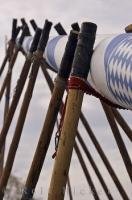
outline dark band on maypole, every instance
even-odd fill
[[[12,26],[12,37],[11,35],[12,40],[14,40],[15,42],[16,37],[15,39],[16,34],[17,24],[17,19],[13,19]]]
[[[12,29],[11,40],[15,42],[20,30],[22,29],[18,26],[17,28],[17,19],[13,19],[12,25]]]
[[[128,33],[132,33],[132,24],[129,24],[129,25],[125,27],[125,32]]]
[[[26,36],[30,36],[31,34],[30,30],[29,29],[28,25],[25,19],[26,18],[21,18],[22,26],[23,29],[26,25],[27,28],[26,31],[25,35],[26,33]]]
[[[71,31],[70,34],[65,50],[61,63],[61,65],[59,69],[58,75],[63,78],[67,80],[69,77],[71,71],[71,67],[73,60],[74,55],[77,42],[77,37],[78,33],[74,31]]]
[[[36,28],[35,34],[33,40],[33,41],[31,45],[30,50],[29,49],[30,53],[31,53],[35,52],[37,49],[37,48],[39,41],[42,31],[42,29],[38,28]]]
[[[57,31],[59,35],[67,35],[67,34],[60,22],[58,23],[57,23],[54,27],[56,31]]]
[[[78,44],[76,49],[73,63],[71,76],[76,76],[81,78],[85,78],[86,80],[90,67],[91,58],[93,51],[93,47],[95,39],[97,26],[94,24],[89,22],[87,23],[88,22],[84,23],[83,24],[81,27],[81,32],[79,33]]]
[[[35,32],[37,28],[38,27],[34,19],[31,19],[30,22],[31,25],[34,30]]]
[[[11,38],[8,44],[8,48],[6,52],[6,54],[0,69],[0,77],[4,69],[7,62],[8,61],[10,61],[13,54],[13,52],[15,44],[16,39],[20,31],[20,27],[17,27],[17,19],[13,19],[12,24],[12,29]]]
[[[80,32],[80,28],[78,23],[76,22],[72,24],[71,25],[72,29],[76,31]]]

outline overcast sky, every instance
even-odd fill
[[[98,33],[100,34],[123,33],[126,25],[130,24],[132,21],[131,15],[132,1],[128,0],[108,0],[110,1],[102,0],[46,0],[24,0],[1,0],[0,11],[0,60],[1,62],[4,54],[4,36],[6,35],[10,36],[12,18],[20,18],[25,17],[27,21],[33,18],[42,27],[46,18],[50,20],[55,24],[61,22],[67,31],[69,31],[71,23],[78,21],[80,25],[84,21],[91,21],[98,24]],[[47,88],[48,88],[40,70],[39,74],[26,122],[24,127],[21,142],[17,154],[13,169],[13,173],[25,181],[31,162],[40,132],[43,124],[46,111],[50,97],[50,93]],[[109,158],[112,165],[129,195],[132,196],[131,188],[131,184],[126,172],[125,168],[106,119],[99,102],[93,97],[87,97],[84,98],[83,109],[94,131],[104,150]],[[74,153],[70,173],[70,174],[75,200],[82,200],[93,199],[82,171],[79,165],[76,155]],[[52,139],[52,144],[49,151],[38,185],[37,195],[42,197],[43,200],[46,200],[47,191],[50,180],[53,165],[53,161],[51,157],[54,152],[54,139]],[[91,142],[80,124],[79,128],[95,160],[104,176],[104,178],[108,184],[115,200],[120,200],[121,198],[102,163]],[[85,159],[91,175],[94,177],[94,182],[100,195],[100,200],[105,200],[106,198],[99,183],[95,177],[94,173],[88,161]],[[12,87],[15,88],[16,78],[20,72],[22,64],[25,60],[20,55],[15,66]],[[20,108],[20,103],[12,124],[7,141],[7,153],[8,151],[8,147],[12,137]],[[125,134],[121,132],[131,156],[132,154],[132,146]],[[126,110],[123,114],[129,123],[132,126],[131,116],[131,112]],[[0,113],[3,113],[3,108],[4,98],[0,107]],[[2,114],[0,114],[0,122],[2,127]],[[0,79],[0,84],[2,81],[4,76]],[[51,74],[54,79],[55,74]],[[68,200],[68,195],[66,195],[66,200]],[[12,90],[11,96],[12,98],[13,91]],[[43,190],[40,190],[42,186]]]

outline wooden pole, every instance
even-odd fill
[[[119,131],[118,127],[114,118],[114,117],[111,107],[106,104],[103,102],[101,102],[103,108],[106,115],[107,119],[109,123],[113,134],[119,150],[125,165],[128,175],[132,183],[132,163],[128,153],[125,145],[121,135]]]
[[[79,132],[77,134],[77,138],[83,149],[88,159],[91,164],[91,165],[93,168],[102,186],[105,192],[105,193],[107,196],[109,200],[113,200],[113,198],[104,180],[98,168],[91,155],[81,136]]]
[[[4,120],[3,125],[4,123],[9,109],[10,97],[11,83],[11,79],[8,84],[6,89],[5,100],[4,116]],[[3,172],[4,162],[5,148],[5,144],[4,144],[1,151],[0,156],[0,179],[1,177]]]
[[[79,33],[80,29],[79,25],[76,21],[76,23],[71,24],[72,29],[78,31]]]
[[[37,28],[37,25],[34,19],[31,19],[30,21],[30,25],[31,24],[33,29],[34,29],[35,32]]]
[[[80,118],[84,126],[87,131],[87,132],[95,147],[99,154],[107,169],[117,188],[123,199],[124,200],[129,200],[129,198],[124,189],[117,176],[108,159],[99,143],[94,134],[85,117],[83,114],[84,113],[81,113]]]
[[[11,103],[10,108],[9,110],[0,134],[0,149],[1,149],[3,145],[5,140],[10,126],[15,112],[19,101],[25,84],[29,71],[31,66],[33,54],[34,51],[36,51],[38,43],[40,37],[41,31],[39,28],[38,30],[37,30],[32,43],[29,54],[27,55],[26,60],[23,66],[19,79],[18,79],[14,95]]]
[[[9,45],[6,53],[5,58],[2,64],[0,71],[0,77],[3,71],[7,61],[9,61],[9,68],[10,66],[10,62],[13,54],[15,43],[15,41],[20,30],[21,29],[17,28],[17,19],[13,19],[12,28],[12,33],[11,38],[8,45]],[[5,97],[5,103],[4,116],[4,120],[3,124],[5,122],[6,116],[8,112],[9,108],[10,93],[11,83],[11,76],[10,74],[10,78],[7,85]],[[3,171],[4,161],[5,145],[4,143],[0,154],[0,178],[1,176]]]
[[[107,158],[99,143],[94,135],[94,134],[87,121],[86,120],[86,119],[82,112],[81,111],[80,120],[81,120],[89,135],[98,152],[106,167],[117,188],[119,192],[124,200],[127,199],[127,200],[129,199],[126,193],[117,176]],[[103,181],[102,179],[101,181],[101,176],[99,175],[99,171],[98,170],[94,164],[94,162],[88,153],[88,149],[83,147],[85,146],[83,144],[82,146],[89,160],[95,171],[95,172],[99,179],[105,191],[107,196],[109,196],[109,199],[113,200],[112,199],[112,198],[109,191],[107,187]],[[44,75],[47,81],[49,87],[52,92],[53,90],[54,85],[52,80],[49,75],[44,66],[42,65],[41,67]],[[100,178],[98,177],[100,176]],[[78,135],[77,136],[78,138]]]
[[[11,83],[11,79],[8,84],[6,89],[5,100],[4,116],[4,120],[3,123],[4,124],[6,117],[7,113],[9,109],[10,94]],[[4,144],[1,151],[0,156],[0,178],[3,172],[4,160],[5,148],[5,144]],[[10,51],[10,55],[11,57],[11,53]],[[11,59],[9,58],[8,58],[9,60]]]
[[[115,108],[111,108],[115,118],[118,123],[123,130],[126,134],[132,143],[132,130],[128,125],[124,118],[123,118],[119,112],[119,110],[118,112]]]
[[[72,63],[75,49],[76,48],[77,38],[78,34],[74,32],[71,32],[66,47],[64,55],[62,60],[60,69],[58,74],[55,80],[55,83],[53,93],[51,98],[46,116],[39,140],[34,157],[32,163],[26,182],[23,194],[22,196],[22,200],[27,200],[32,198],[38,179],[45,159],[50,142],[53,131],[57,116],[58,113],[61,105],[62,99],[69,75],[71,68]]]
[[[64,29],[61,25],[61,23],[59,23],[54,26],[55,30],[60,34],[58,35],[67,35],[66,31]]]
[[[48,39],[52,23],[47,20],[46,19],[45,23],[39,43],[37,49],[37,51],[34,57],[34,61],[32,67],[31,73],[29,79],[28,85],[26,90],[24,98],[19,115],[15,131],[10,147],[6,163],[2,176],[0,182],[0,200],[2,200],[4,195],[4,191],[6,187],[11,171],[13,164],[15,156],[17,150],[21,135],[25,120],[28,109],[32,96],[35,83],[40,64],[41,64],[41,60],[43,57],[43,53],[45,49]]]
[[[48,200],[52,200],[56,199],[63,200],[64,198],[65,190],[70,163],[73,148],[75,140],[76,132],[77,127],[83,98],[84,93],[82,90],[74,89],[70,89],[69,92],[68,96],[66,110],[63,125],[60,139],[56,158],[53,172],[50,187],[49,189]],[[80,77],[84,80],[86,79],[89,71],[91,58],[93,49],[94,41],[95,41],[96,25],[92,23],[83,23],[79,37],[78,44],[76,49],[75,56],[73,63],[73,69],[72,76]]]
[[[76,153],[78,153],[78,155],[77,155],[79,159],[80,162],[81,160],[83,161],[79,163],[81,164],[83,170],[88,183],[89,183],[90,186],[91,188],[92,191],[92,187],[93,185],[95,190],[96,191],[96,190],[94,185],[91,178],[92,177],[90,177],[91,181],[89,182],[89,177],[90,175],[89,172],[87,172],[85,163],[82,156],[80,156],[80,149],[79,151],[78,146],[76,142],[75,148],[74,146]],[[100,173],[96,165],[92,165],[92,166],[94,169],[99,179],[99,181],[100,181],[102,185],[104,190],[108,196],[109,199],[111,200],[113,199],[111,195],[110,196],[109,191],[103,179],[103,178]],[[80,27],[79,27],[78,23],[75,23],[71,24],[72,29],[79,32],[80,31]],[[84,143],[83,144],[81,139],[81,144],[83,149],[85,150],[86,147],[86,151],[88,151],[87,148]],[[89,160],[92,161],[93,161],[92,164],[94,163],[95,164],[93,160],[92,157],[87,157],[92,159]],[[96,192],[95,197],[96,198],[98,198],[98,196],[97,192]],[[77,136],[79,137],[80,136],[78,130],[77,132],[78,133]],[[69,176],[68,178],[68,186],[69,184]],[[93,192],[94,195],[94,191],[91,192]],[[62,26],[61,23],[60,25]],[[81,138],[77,138],[79,139]],[[92,185],[91,184],[92,181]],[[70,191],[69,192],[70,194]]]
[[[20,30],[20,28],[17,28],[17,19],[13,19],[12,26],[12,33],[11,38],[8,44],[8,46],[5,57],[2,64],[0,68],[0,77],[2,75],[3,71],[8,60],[10,61],[13,54],[14,47],[15,45],[15,41],[17,37]]]
[[[69,195],[69,199],[72,200],[73,200],[72,190],[69,176],[68,177],[67,185],[68,187]]]
[[[25,36],[30,36],[31,34],[30,30],[29,29],[28,24],[26,22],[25,18],[21,18],[22,26],[23,29],[26,25],[27,28],[25,34],[27,35]]]
[[[95,187],[90,174],[85,163],[80,151],[78,146],[76,142],[75,142],[74,146],[75,150],[76,153],[80,163],[82,167],[83,171],[85,175],[91,190],[91,192],[95,200],[99,200],[100,199],[98,195],[97,191]]]
[[[26,26],[23,30],[23,31],[19,40],[19,43],[16,45],[15,46],[14,52],[12,57],[11,58],[9,66],[9,69],[3,82],[0,92],[0,102],[1,100],[1,99],[5,90],[7,84],[10,79],[11,74],[15,63],[17,58],[17,56],[19,52],[25,36],[25,32],[27,28]]]

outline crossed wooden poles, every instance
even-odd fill
[[[0,150],[2,151],[3,146],[16,109],[26,80],[30,69],[31,68],[28,85],[24,97],[13,138],[10,147],[6,163],[0,181],[0,199],[3,199],[5,189],[7,185],[22,132],[29,106],[38,72],[40,66],[51,91],[52,91],[52,95],[40,137],[28,176],[27,178],[21,200],[32,199],[48,149],[55,124],[59,110],[63,116],[62,125],[60,129],[61,134],[59,136],[59,140],[57,145],[55,163],[48,195],[48,200],[59,200],[64,199],[66,184],[68,179],[68,183],[70,194],[70,199],[73,199],[70,184],[68,177],[69,168],[71,160],[72,152],[74,147],[88,183],[90,186],[94,199],[100,199],[95,186],[88,170],[77,143],[75,140],[75,136],[81,145],[95,172],[106,194],[108,199],[113,199],[112,195],[109,190],[99,170],[77,128],[79,116],[90,137],[105,165],[123,199],[129,199],[129,198],[107,158],[91,129],[85,117],[81,111],[81,107],[85,90],[82,87],[78,88],[75,80],[79,80],[80,84],[85,84],[85,81],[89,72],[90,63],[93,50],[93,47],[96,34],[96,25],[92,23],[83,23],[79,35],[78,34],[80,29],[77,23],[72,25],[73,31],[71,31],[62,60],[60,68],[54,84],[53,83],[51,78],[46,69],[47,63],[43,59],[43,55],[48,39],[52,23],[46,20],[43,30],[41,35],[41,29],[37,28],[35,21],[31,19],[31,24],[36,32],[30,49],[21,72],[11,104],[5,118],[4,124],[1,131],[0,140]],[[110,107],[101,101],[103,108],[105,112],[124,162],[126,169],[131,180],[132,180],[132,167],[130,158],[117,126],[116,121],[120,124],[130,140],[132,139],[132,131],[116,109]],[[15,46],[9,63],[9,69],[0,91],[0,100],[2,97],[5,89],[9,82],[14,64],[18,53],[21,49],[21,46],[25,36],[31,34],[27,25],[24,19],[22,19],[23,27],[24,25],[23,31],[17,46]],[[61,109],[63,95],[66,88],[69,75],[70,77],[66,107],[63,104],[63,109]],[[60,24],[56,24],[55,28],[59,34],[65,35],[67,33]]]

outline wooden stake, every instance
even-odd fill
[[[53,172],[49,191],[48,200],[52,200],[56,199],[58,200],[62,200],[64,199],[65,189],[66,186],[70,163],[72,153],[74,144],[75,143],[75,139],[77,127],[82,104],[84,92],[80,90],[74,89],[70,89],[69,91],[66,109],[63,125],[60,139],[56,158]],[[79,37],[79,39],[77,47],[75,54],[75,58],[73,64],[73,69],[72,76],[82,77],[80,78],[86,79],[89,71],[91,58],[95,37],[96,29],[96,25],[92,23],[83,23]]]

